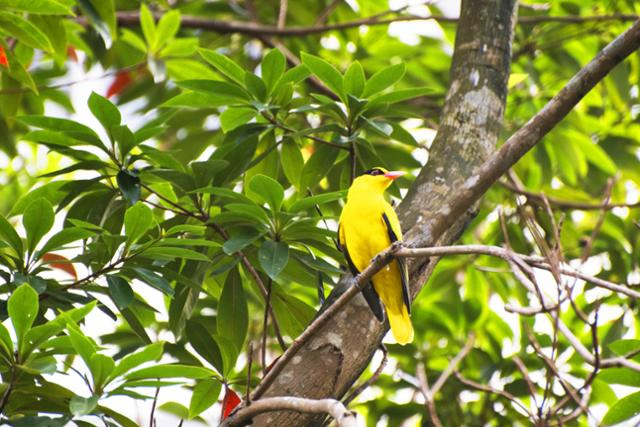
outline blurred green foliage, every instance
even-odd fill
[[[108,404],[112,395],[152,401],[154,388],[183,384],[193,391],[190,402],[169,402],[160,409],[195,420],[217,401],[223,384],[239,391],[246,387],[248,344],[253,343],[252,386],[262,376],[257,352],[263,331],[265,291],[269,290],[273,314],[266,330],[270,361],[281,352],[276,334],[288,345],[314,317],[322,296],[339,278],[344,261],[335,244],[335,222],[353,176],[376,165],[411,172],[389,191],[398,199],[424,164],[446,94],[456,23],[432,23],[439,37],[417,35],[415,45],[389,35],[387,25],[369,25],[287,37],[208,31],[194,24],[197,18],[275,24],[280,2],[190,1],[140,3],[126,0],[42,0],[30,2],[0,2],[0,44],[7,57],[0,88],[0,184],[0,318],[1,421],[16,425],[90,425],[101,420],[118,425],[137,425]],[[602,213],[601,209],[577,209],[570,204],[601,205],[608,187],[612,204],[638,201],[638,88],[640,58],[634,54],[583,99],[564,121],[512,169],[529,192],[549,196],[550,210],[532,196],[525,202],[504,185],[495,185],[484,198],[478,215],[462,237],[462,243],[507,244],[522,254],[558,247],[566,260],[580,260],[588,237],[597,229],[588,257],[597,277],[624,284],[637,284],[640,235],[636,205]],[[414,343],[405,347],[389,344],[390,368],[352,405],[372,427],[381,419],[398,426],[408,419],[420,425],[431,425],[417,375],[422,366],[432,384],[473,333],[476,343],[457,369],[462,377],[503,389],[541,418],[568,395],[532,349],[529,332],[580,386],[593,370],[537,317],[506,315],[504,304],[531,305],[527,294],[502,261],[484,256],[459,256],[442,259],[413,307]],[[541,108],[583,64],[629,25],[622,19],[570,23],[547,21],[517,25],[504,131],[506,138]],[[525,411],[499,394],[480,392],[452,376],[435,397],[436,410],[446,425],[526,425]],[[582,284],[574,304],[592,320],[598,309],[604,319],[597,324],[598,352],[625,355],[638,349],[637,305],[634,300]],[[328,1],[289,1],[286,27],[310,27],[351,21],[388,12],[387,1],[332,2]],[[591,385],[588,405],[610,424],[630,419],[637,407],[637,391],[618,401],[612,383],[640,387],[639,374],[624,367],[600,371]],[[636,2],[573,1],[523,3],[519,16],[588,16],[638,13]],[[106,94],[85,94],[81,105],[72,104],[73,70],[89,71],[97,66],[112,79]],[[87,332],[81,320],[96,308],[113,319],[112,333],[97,336]],[[561,318],[591,351],[594,344],[590,328],[568,306]],[[53,373],[82,374],[87,386],[83,392],[66,388]],[[547,419],[552,424],[578,407],[571,399]],[[513,358],[520,357],[534,381],[535,397]],[[165,304],[151,304],[144,296],[159,291]],[[416,10],[441,15],[438,3]],[[573,423],[587,426],[588,417],[581,413]],[[137,20],[116,19],[116,11]],[[553,224],[562,224],[558,241]],[[87,122],[90,113],[100,128]]]

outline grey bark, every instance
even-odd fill
[[[421,225],[429,221],[455,192],[455,188],[470,176],[474,168],[482,164],[494,149],[500,130],[506,97],[516,5],[516,0],[463,0],[459,27],[456,37],[455,50],[450,73],[451,83],[445,103],[439,132],[432,146],[428,164],[420,173],[405,199],[397,210],[408,240],[418,244],[428,236],[420,236]],[[389,325],[377,322],[362,297],[358,295],[334,319],[322,328],[299,352],[283,370],[263,396],[296,396],[318,399],[330,397],[339,399],[346,393],[367,366]],[[289,412],[274,412],[254,418],[254,426],[284,425],[288,426],[313,425],[321,419],[314,415]],[[420,291],[433,266],[423,262],[411,264],[411,288],[414,296]],[[457,238],[470,217],[464,214],[443,238],[441,243],[451,243]]]

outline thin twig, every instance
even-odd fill
[[[388,361],[388,350],[384,344],[380,344],[379,349],[381,350],[383,357],[378,367],[369,379],[359,386],[352,391],[343,401],[345,406],[349,405],[352,401],[366,389],[372,385],[379,377],[386,366]]]
[[[281,30],[285,28],[287,13],[288,4],[288,0],[280,0],[280,5],[277,24],[277,28]]]
[[[521,402],[513,395],[507,391],[503,390],[496,389],[488,385],[482,384],[463,377],[457,370],[454,374],[457,380],[463,384],[474,389],[485,392],[489,393],[496,394],[510,401],[520,407],[531,420],[536,420],[535,415]]]
[[[557,378],[565,391],[577,405],[581,407],[584,413],[590,416],[590,412],[587,406],[583,405],[576,391],[571,384],[562,377],[555,363],[552,359],[545,355],[541,348],[539,343],[531,330],[527,329],[530,344],[534,347],[536,353],[545,363],[555,378]]]
[[[466,356],[471,350],[475,341],[475,334],[471,333],[470,334],[465,344],[458,354],[454,356],[440,375],[436,381],[431,389],[431,391],[434,395],[438,393],[452,373],[456,371],[460,363]]]
[[[416,373],[421,392],[425,400],[425,406],[429,414],[430,419],[432,424],[436,427],[442,427],[442,423],[437,414],[437,410],[435,406],[434,396],[435,394],[429,386],[429,384],[424,363],[419,362],[416,369]]]
[[[266,356],[267,348],[267,338],[268,320],[269,316],[268,314],[271,307],[271,298],[272,284],[272,280],[270,277],[267,282],[267,293],[265,301],[265,306],[263,322],[263,329],[261,350],[261,359],[262,363],[263,375],[265,375],[267,370]]]
[[[251,388],[251,374],[253,358],[253,342],[249,341],[248,347],[247,358],[247,368],[246,389],[245,396],[244,400],[247,405],[251,404],[251,396],[250,392]]]
[[[152,403],[150,414],[149,427],[155,427],[156,423],[155,418],[155,412],[158,398],[160,389],[159,385],[156,389]]]
[[[333,0],[318,16],[314,22],[314,26],[317,26],[321,25],[325,23],[327,19],[331,14],[343,0]]]
[[[538,407],[536,393],[536,387],[531,379],[526,366],[522,360],[519,356],[514,356],[513,360],[516,366],[521,373],[529,390],[529,393],[533,401],[533,404]],[[540,410],[538,414],[540,417]],[[542,407],[542,405],[539,406]]]

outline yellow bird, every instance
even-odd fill
[[[398,218],[392,207],[384,198],[384,190],[397,178],[405,172],[390,171],[377,167],[366,172],[354,180],[348,192],[347,201],[341,214],[338,232],[339,242],[351,271],[355,276],[370,264],[371,260],[380,252],[388,247],[396,240],[402,240],[402,234]],[[403,345],[413,341],[413,330],[410,318],[410,302],[406,264],[402,258],[397,258],[374,275],[370,283],[366,285],[362,292],[374,314],[381,321],[385,320],[380,298],[384,304],[392,332],[397,342]]]

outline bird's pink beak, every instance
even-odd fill
[[[394,180],[406,174],[405,173],[404,171],[389,171],[383,175],[389,179]]]

